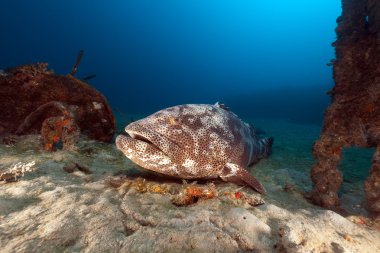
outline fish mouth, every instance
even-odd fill
[[[148,124],[144,124],[138,121],[137,121],[128,125],[125,130],[131,138],[144,142],[153,147],[159,150],[166,155],[171,158],[176,157],[181,151],[181,147],[177,143],[166,136],[154,130],[156,126]]]
[[[129,159],[136,164],[145,169],[172,176],[177,177],[179,176],[176,166],[168,156],[160,150],[145,137],[140,134],[136,133],[131,133],[130,136],[122,135],[117,135],[115,142],[117,148]]]
[[[156,141],[163,138],[163,136],[156,132],[155,131],[149,130],[140,124],[139,124],[135,122],[130,124],[125,128],[126,133],[128,134],[130,138],[146,143],[151,146],[152,146],[160,151],[165,154],[168,153],[160,147],[160,141]]]
[[[126,131],[130,138],[134,139],[135,140],[139,140],[137,141],[143,142],[155,148],[165,154],[165,152],[158,146],[149,139],[146,136],[150,134],[145,135],[137,131],[130,130],[126,130]]]
[[[134,139],[147,143],[156,147],[157,148],[150,140],[140,134],[136,132],[130,131],[127,132],[130,137],[130,138]]]

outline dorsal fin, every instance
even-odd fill
[[[213,105],[217,107],[218,107],[227,111],[231,111],[229,110],[231,109],[224,104],[222,104],[218,102],[217,102]]]

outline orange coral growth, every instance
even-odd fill
[[[53,150],[53,143],[45,143],[44,146],[44,150],[49,151]]]
[[[73,148],[76,142],[79,135],[79,129],[75,122],[73,118],[66,115],[64,116],[56,117],[52,117],[48,118],[43,122],[41,130],[41,134],[44,144],[44,149],[47,151],[53,151],[57,145],[61,140],[63,145],[63,149],[68,149]]]
[[[178,194],[172,199],[172,203],[179,206],[187,205],[192,204],[196,202],[200,199],[211,199],[216,197],[217,195],[217,191],[214,185],[212,184],[211,184],[206,187],[200,187],[192,185],[188,186],[187,186]]]
[[[375,111],[376,107],[374,103],[370,103],[363,105],[362,110],[363,113],[373,113]]]
[[[60,121],[56,122],[56,126],[59,127],[64,127],[69,125],[71,121],[71,119],[66,118]]]
[[[185,181],[183,185],[152,182],[140,177],[132,179],[127,177],[109,177],[107,181],[109,185],[115,188],[119,188],[119,191],[124,193],[132,189],[138,193],[143,194],[148,193],[152,193],[166,195],[172,195],[171,201],[174,205],[183,206],[194,204],[199,200],[204,200],[217,198],[222,201],[236,205],[246,205],[255,206],[264,204],[264,201],[262,197],[256,193],[252,194],[245,192],[238,188],[238,191],[231,189],[232,190],[222,191],[220,195],[215,185],[213,184],[203,185],[187,184]]]
[[[331,154],[336,155],[341,155],[341,148],[339,147],[335,147],[331,149]]]
[[[186,195],[190,195],[196,197],[201,197],[203,194],[203,189],[199,187],[194,186],[190,186],[186,188],[185,187],[184,192]]]
[[[185,189],[184,191],[187,196],[189,196],[197,198],[208,199],[213,198],[216,196],[216,192],[214,188],[214,187],[203,188],[195,186],[190,186],[186,188]]]

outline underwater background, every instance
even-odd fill
[[[245,120],[264,130],[275,138],[274,154],[272,159],[258,165],[258,172],[260,166],[274,166],[282,163],[297,170],[297,163],[301,164],[298,169],[307,174],[313,163],[311,148],[313,143],[318,137],[323,118],[323,112],[331,100],[326,92],[333,87],[332,70],[328,64],[334,57],[334,50],[331,44],[335,39],[336,18],[341,14],[341,2],[337,0],[274,0],[236,1],[216,0],[202,1],[150,0],[128,1],[116,0],[111,2],[98,0],[38,1],[19,0],[15,1],[2,1],[0,12],[1,29],[0,54],[0,69],[37,62],[47,62],[56,73],[65,74],[69,73],[78,51],[82,48],[85,53],[76,76],[82,78],[91,75],[97,75],[89,83],[106,96],[118,118],[120,127],[128,120],[142,117],[169,106],[188,103],[214,103],[218,101],[224,103]],[[349,150],[341,166],[346,182],[355,182],[361,185],[368,171],[373,150]]]
[[[64,74],[69,72],[78,51],[83,48],[85,55],[77,74],[78,79],[95,73],[97,75],[90,83],[106,96],[113,107],[126,113],[149,113],[172,105],[188,103],[213,103],[220,101],[229,105],[238,115],[245,116],[292,119],[296,121],[321,124],[323,111],[330,101],[326,93],[333,85],[331,67],[325,66],[335,56],[331,44],[335,39],[336,18],[341,14],[340,0],[292,0],[286,1],[276,0],[234,1],[218,0],[202,1],[150,0],[132,1],[72,0],[56,2],[40,0],[36,1],[19,0],[15,1],[2,1],[0,12],[1,29],[0,68],[35,62],[48,62],[55,72]]]
[[[336,193],[341,179],[334,166],[340,158],[340,145],[374,145],[370,141],[378,136],[380,87],[377,82],[380,42],[372,30],[380,32],[376,22],[380,16],[380,4],[375,0],[65,0],[2,0],[0,9],[0,253],[19,252],[355,252],[380,252],[380,219],[371,219],[371,209],[377,211],[378,175],[370,170],[374,149],[354,147],[342,149],[343,158],[338,166],[344,180]],[[245,122],[253,125],[259,138],[274,137],[272,153],[244,170],[237,171],[236,154],[241,162],[247,157],[236,140],[226,142],[216,125],[221,126],[221,115],[214,117],[215,121],[202,120],[194,142],[177,125],[188,123],[172,116],[154,126],[148,122],[134,133],[131,123],[168,107],[183,104],[216,104],[229,109]],[[167,168],[176,170],[178,164],[212,176],[222,175],[227,167],[249,185],[242,185],[211,178],[190,179],[180,170],[181,178],[174,178],[153,171],[168,173]],[[150,137],[149,128],[165,128],[165,123],[173,126],[172,138],[158,138],[159,146]],[[130,127],[133,147],[128,148],[128,139],[122,137],[126,124]],[[334,87],[347,90],[347,95],[329,91]],[[227,130],[235,131],[240,122],[228,125]],[[222,171],[220,159],[229,162]],[[207,167],[198,166],[206,161],[203,156],[207,152]],[[324,113],[327,107],[327,122],[323,123]],[[272,143],[271,138],[257,143]]]

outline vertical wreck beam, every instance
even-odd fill
[[[332,102],[325,112],[324,123],[320,138],[313,147],[313,154],[316,160],[311,172],[311,177],[314,184],[312,195],[313,202],[324,207],[334,209],[340,205],[338,191],[342,183],[342,174],[338,171],[337,167],[341,160],[341,149],[352,146],[367,147],[377,147],[374,157],[370,174],[365,185],[367,208],[370,213],[376,215],[380,214],[380,153],[379,149],[380,143],[380,0],[342,0],[342,14],[337,20],[338,25],[336,29],[337,39],[334,43],[336,58],[333,62],[333,72],[335,85],[331,92]]]
[[[366,206],[372,216],[376,217],[380,217],[380,144],[376,149],[376,150],[373,157],[372,163],[372,167],[370,171],[370,174],[365,183],[365,187],[364,188],[366,195]]]
[[[368,0],[368,19],[369,31],[372,33],[377,35],[377,44],[379,44],[380,40],[380,2],[377,0]]]

